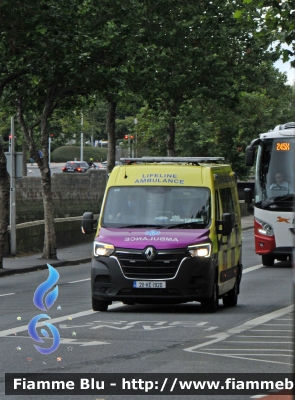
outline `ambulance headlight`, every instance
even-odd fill
[[[192,257],[210,257],[211,253],[211,244],[209,243],[205,243],[207,244],[204,244],[188,246],[188,250]]]
[[[94,242],[93,245],[93,250],[94,256],[98,257],[99,256],[110,256],[114,251],[115,250],[113,245],[100,242]]]
[[[269,236],[273,236],[274,234],[274,232],[272,226],[270,224],[256,218],[256,222],[261,226],[259,227],[258,225],[258,232],[263,235]]]

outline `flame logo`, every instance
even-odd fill
[[[47,311],[54,303],[58,296],[58,286],[57,286],[49,293],[47,295],[45,299],[45,303],[46,307],[44,306],[43,301],[43,297],[47,291],[55,285],[59,278],[59,275],[57,271],[51,265],[47,264],[49,271],[49,276],[47,280],[38,286],[34,294],[34,296],[33,301],[36,307],[44,311]]]
[[[59,278],[59,275],[55,268],[48,264],[47,265],[49,272],[49,276],[47,280],[38,286],[34,294],[33,301],[35,306],[41,310],[46,311],[53,305],[56,300],[58,296],[58,285],[50,292],[46,295],[45,300],[45,306],[43,300],[45,295],[57,282]],[[43,322],[52,334],[53,340],[53,345],[49,348],[42,348],[36,345],[34,345],[37,351],[43,354],[49,354],[55,351],[58,347],[60,343],[60,337],[59,332],[56,327],[49,323]],[[43,318],[50,319],[50,317],[46,314],[39,314],[31,319],[28,325],[28,331],[31,338],[36,341],[40,343],[44,343],[43,339],[39,335],[36,329],[38,321]],[[40,332],[45,338],[49,338],[49,334],[47,330],[42,328]]]

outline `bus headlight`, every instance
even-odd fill
[[[188,250],[192,257],[210,257],[211,253],[211,245],[210,243],[206,243],[204,244],[188,246]]]
[[[263,235],[269,236],[273,236],[274,234],[274,232],[272,226],[270,224],[256,218],[256,222],[260,225],[262,226],[257,228],[259,233]]]
[[[113,245],[100,242],[93,242],[93,250],[94,256],[98,257],[99,256],[110,256],[114,251],[115,250]]]

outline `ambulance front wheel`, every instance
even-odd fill
[[[219,304],[219,296],[218,289],[217,278],[215,278],[213,288],[212,296],[209,298],[201,302],[202,308],[203,308],[205,312],[213,313],[217,311]]]
[[[107,311],[109,303],[107,301],[99,300],[96,299],[92,297],[92,307],[93,311]]]
[[[272,255],[266,254],[268,255],[262,255],[262,264],[265,266],[273,266],[274,264],[274,257]]]

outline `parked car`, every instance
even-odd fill
[[[87,162],[83,161],[68,161],[62,169],[63,172],[80,173],[87,172],[87,171],[90,167]]]

